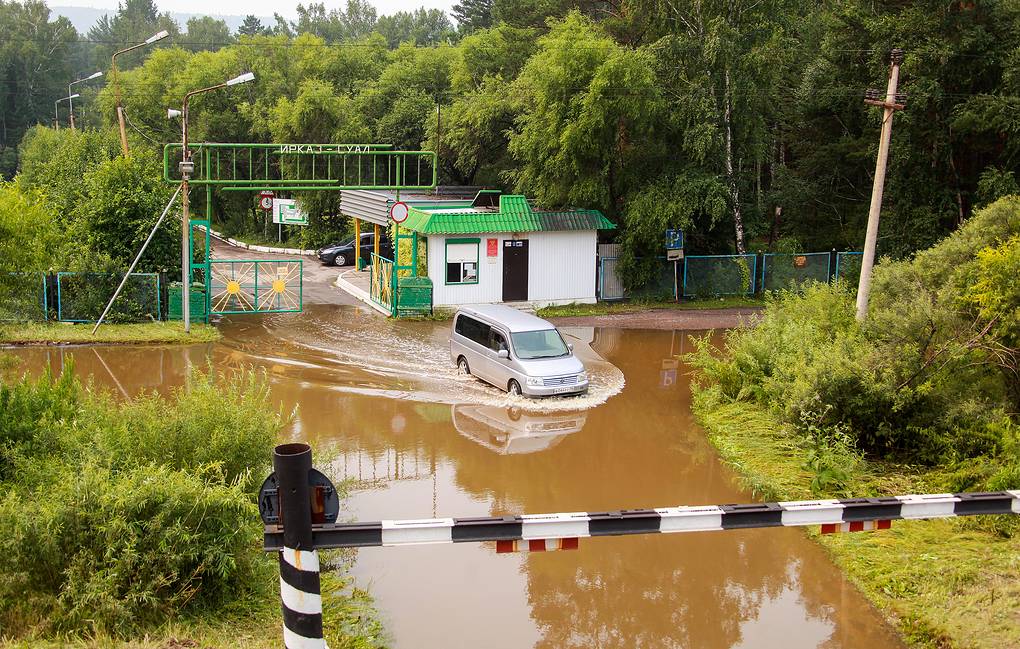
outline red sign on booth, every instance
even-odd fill
[[[498,239],[493,238],[489,238],[487,241],[487,257],[494,257],[498,256]]]

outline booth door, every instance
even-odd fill
[[[503,293],[502,298],[504,302],[524,301],[528,300],[528,240],[512,240],[508,239],[503,241]]]

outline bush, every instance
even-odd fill
[[[268,386],[252,373],[216,379],[211,373],[193,372],[187,386],[164,398],[149,394],[123,405],[82,385],[70,371],[57,378],[23,379],[0,385],[0,556],[0,626],[7,635],[45,635],[57,632],[128,634],[179,615],[221,606],[250,594],[270,598],[273,565],[263,557],[258,541],[261,530],[253,492],[267,471],[280,416],[264,412]]]
[[[864,328],[856,322],[853,295],[844,285],[809,284],[802,295],[784,292],[770,298],[757,327],[729,332],[721,355],[714,352],[705,338],[690,359],[701,371],[700,382],[714,384],[721,397],[733,401],[752,401],[766,407],[812,449],[813,472],[836,485],[846,476],[832,464],[853,464],[857,450],[871,456],[927,465],[964,463],[970,458],[990,458],[1003,467],[994,483],[1003,485],[1016,478],[1016,447],[1006,436],[1018,408],[1020,356],[1016,349],[1020,338],[1020,293],[1016,279],[1020,271],[1020,199],[1010,197],[987,207],[947,239],[909,261],[884,262],[876,268],[871,312]],[[988,471],[980,479],[992,479]]]

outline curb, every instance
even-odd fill
[[[344,279],[344,276],[349,273],[358,271],[351,269],[339,274],[334,284],[338,288],[342,290],[372,308],[372,309],[388,318],[391,314],[373,301],[369,293],[351,283]]]
[[[316,250],[304,249],[282,248],[250,244],[227,237],[209,227],[209,232],[214,238],[227,243],[233,246],[258,252],[264,253],[287,254],[293,255],[316,256]],[[196,227],[203,228],[206,226],[198,225]]]

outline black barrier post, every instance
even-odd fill
[[[289,649],[326,649],[323,637],[321,592],[318,556],[313,543],[312,520],[312,505],[310,496],[309,475],[312,469],[312,454],[310,445],[300,443],[278,445],[274,450],[273,462],[278,488],[284,547],[279,556],[280,582],[285,646]]]

